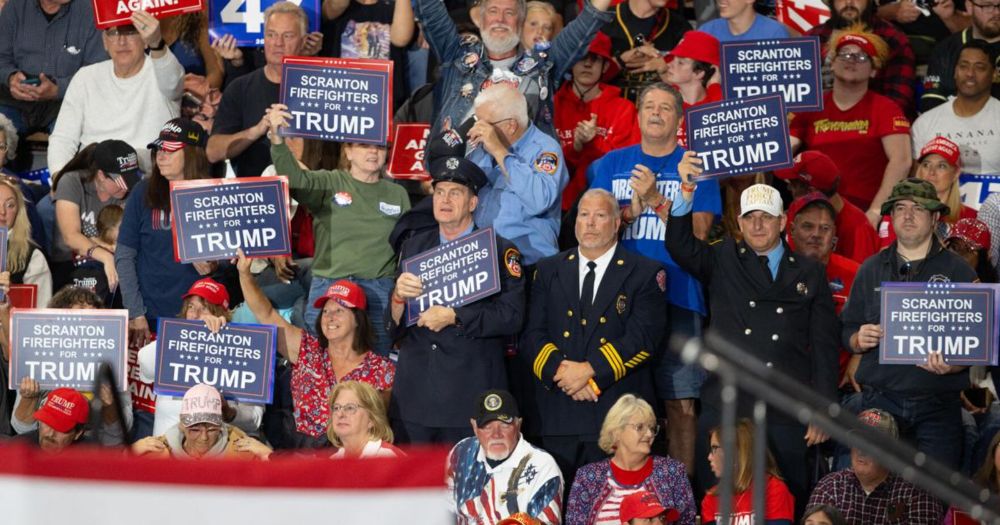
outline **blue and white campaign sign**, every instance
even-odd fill
[[[226,395],[248,403],[267,404],[272,401],[276,350],[277,327],[273,325],[228,324],[216,333],[211,332],[202,320],[189,320],[160,318],[157,338],[154,391],[158,394],[182,396],[189,388],[201,383],[212,385]]]
[[[170,182],[171,216],[176,261],[184,263],[225,259],[235,256],[238,248],[242,248],[247,257],[256,258],[289,255],[291,251],[287,180],[283,177],[270,176],[238,179],[205,179]]]
[[[880,347],[879,363],[884,364],[925,364],[930,352],[941,352],[946,363],[954,365],[997,365],[997,286],[993,284],[971,283],[910,283],[884,282],[881,286],[881,324],[884,334]]]
[[[124,310],[35,309],[13,309],[10,318],[10,359],[9,388],[16,390],[22,378],[31,376],[44,391],[65,386],[90,392],[93,388],[101,363],[110,363],[119,390],[127,389],[126,374],[128,313]]]
[[[264,10],[280,0],[209,0],[209,34],[213,41],[227,35],[235,37],[237,46],[252,47],[259,47],[263,45],[264,39]],[[289,0],[300,6],[306,13],[309,21],[308,28],[310,32],[318,31],[321,12],[321,0]]]
[[[420,277],[423,287],[423,294],[407,302],[407,327],[415,324],[422,312],[435,305],[455,307],[471,303],[499,292],[501,288],[497,258],[495,230],[491,227],[474,231],[470,234],[402,261],[402,271],[411,273]]]
[[[283,62],[281,90],[281,103],[286,105],[292,116],[289,127],[282,130],[282,135],[333,141],[385,145],[388,141],[392,121],[393,63],[388,60],[292,57],[284,57]]]
[[[717,176],[730,176],[789,167],[793,165],[785,108],[781,94],[725,101],[691,107],[685,113],[689,150],[696,152],[703,162],[701,179]]]
[[[996,174],[971,174],[962,172],[959,177],[961,200],[963,204],[977,210],[991,193],[1000,192],[1000,175]]]
[[[786,39],[732,42],[723,43],[721,47],[721,75],[724,98],[728,100],[771,94],[782,94],[786,111],[821,111],[823,107],[820,42],[818,36]]]

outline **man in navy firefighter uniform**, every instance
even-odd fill
[[[665,271],[658,262],[622,248],[617,242],[620,220],[618,201],[604,189],[591,189],[581,199],[575,228],[579,246],[539,261],[531,288],[528,320],[520,349],[536,379],[535,393],[541,421],[528,422],[534,426],[532,433],[541,437],[541,446],[553,455],[563,472],[569,487],[576,469],[585,464],[603,459],[607,456],[598,446],[600,428],[609,409],[622,394],[633,393],[653,403],[655,398],[650,368],[664,333],[665,304],[663,298],[666,281]]]
[[[500,293],[457,307],[435,305],[423,311],[415,325],[406,327],[407,300],[418,297],[424,292],[420,278],[412,273],[401,272],[391,297],[389,327],[390,336],[399,346],[399,357],[389,414],[398,440],[405,443],[454,443],[472,435],[467,410],[483,390],[507,388],[504,354],[506,340],[521,331],[525,307],[520,253],[513,243],[497,235],[496,249],[501,287]],[[460,157],[438,159],[430,168],[434,183],[433,212],[439,227],[416,234],[404,243],[399,255],[400,261],[471,233],[476,229],[472,214],[478,204],[477,192],[487,184],[486,174],[472,162]]]
[[[682,179],[681,196],[672,203],[665,240],[667,250],[679,265],[706,286],[711,307],[711,329],[735,343],[764,363],[810,386],[812,390],[835,401],[839,372],[838,355],[840,327],[823,265],[793,252],[781,237],[787,219],[778,190],[765,184],[754,184],[742,192],[738,222],[744,238],[740,242],[730,238],[711,246],[693,236],[691,209],[696,187],[691,178],[701,172],[700,161],[693,152],[687,152],[677,168]],[[828,437],[814,426],[805,427],[793,418],[772,410],[768,415],[768,445],[797,504],[802,506],[808,497],[808,460],[807,447],[825,441]],[[718,425],[721,412],[720,383],[715,375],[708,378],[703,388],[696,457],[703,458],[708,455],[707,430]],[[698,482],[711,487],[713,478],[706,461],[698,461]],[[748,394],[740,395],[739,415],[749,417],[751,404]]]

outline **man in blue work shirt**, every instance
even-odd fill
[[[468,159],[480,167],[487,175],[490,184],[479,193],[480,204],[475,213],[475,223],[481,227],[493,226],[497,234],[512,241],[522,253],[525,265],[533,265],[540,259],[557,253],[562,191],[568,182],[568,174],[560,145],[556,140],[536,127],[529,119],[526,99],[521,93],[502,83],[485,89],[475,98],[475,116],[477,120],[468,133]]]
[[[444,3],[439,0],[413,0],[414,11],[421,24],[426,41],[441,61],[441,78],[434,89],[434,120],[430,136],[435,136],[444,128],[458,125],[472,115],[474,98],[483,90],[493,84],[509,82],[527,97],[530,119],[545,133],[554,136],[552,96],[571,67],[586,55],[589,44],[599,29],[612,20],[612,14],[607,11],[611,0],[584,0],[582,12],[554,38],[549,48],[520,49],[520,33],[526,14],[526,0],[483,0],[477,22],[482,40],[465,40],[460,37]]]
[[[641,139],[640,144],[612,151],[591,165],[587,175],[592,187],[606,189],[614,194],[622,208],[622,222],[626,225],[621,237],[622,246],[627,250],[647,256],[663,264],[666,269],[665,296],[669,332],[693,336],[701,335],[703,318],[707,311],[701,284],[677,265],[666,251],[664,241],[668,199],[674,200],[681,182],[676,167],[686,151],[677,144],[677,131],[683,109],[683,101],[678,91],[663,83],[655,83],[644,88],[639,97],[638,117]],[[705,373],[695,365],[684,365],[676,354],[666,349],[655,364],[654,377],[658,400],[664,400],[668,419],[667,432],[670,455],[686,464],[689,471],[693,469],[696,427],[695,401],[699,396]],[[715,215],[721,214],[720,190],[716,180],[703,181],[705,188],[694,203],[694,236],[705,240]]]
[[[91,0],[10,0],[0,11],[0,112],[9,118],[22,135],[38,130],[49,131],[58,113],[65,92],[73,75],[83,66],[106,60],[108,56],[103,46],[100,32],[95,27]]]

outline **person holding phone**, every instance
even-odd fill
[[[81,67],[109,58],[101,43],[100,31],[95,28],[92,2],[83,0],[10,0],[0,11],[0,114],[7,115],[21,135],[39,130],[50,131],[58,113],[71,79]]]

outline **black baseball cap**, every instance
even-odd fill
[[[428,165],[432,165],[439,159],[449,157],[465,157],[467,145],[467,135],[475,123],[475,118],[469,118],[456,128],[454,128],[443,131],[429,141],[427,149],[427,159]]]
[[[507,390],[489,390],[482,393],[478,399],[475,409],[474,416],[478,427],[482,427],[493,421],[498,420],[504,423],[511,423],[520,416],[517,404],[512,395]]]
[[[133,147],[121,140],[109,139],[98,143],[93,152],[93,157],[96,167],[120,186],[123,182],[126,189],[130,189],[139,181],[139,168],[137,154]]]
[[[198,146],[204,148],[207,143],[208,134],[201,125],[192,120],[184,118],[176,118],[167,122],[161,130],[157,139],[146,146],[150,149],[171,152],[177,151],[186,146]]]

